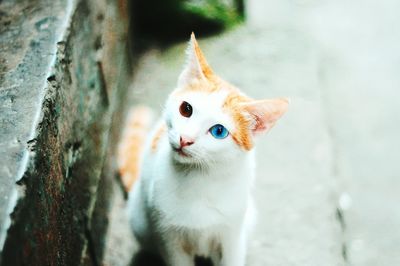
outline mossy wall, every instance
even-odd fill
[[[112,116],[116,108],[116,103],[129,85],[130,71],[126,44],[127,34],[126,6],[123,1],[63,1],[63,5],[57,6],[50,1],[38,1],[32,12],[37,12],[33,19],[40,15],[40,6],[45,10],[52,9],[54,16],[69,16],[64,21],[69,24],[62,30],[63,24],[47,23],[53,19],[46,14],[39,21],[46,23],[45,30],[63,31],[61,39],[56,40],[52,38],[32,39],[28,47],[45,45],[49,42],[57,41],[54,50],[39,50],[33,59],[41,61],[41,53],[56,53],[55,61],[47,61],[47,70],[39,73],[43,80],[43,87],[38,89],[37,102],[39,115],[38,124],[34,126],[34,137],[26,142],[29,162],[22,178],[18,182],[19,199],[13,211],[11,226],[8,230],[1,258],[2,265],[65,265],[94,264],[97,258],[94,254],[96,242],[101,242],[101,236],[105,231],[97,232],[100,237],[92,238],[93,213],[99,189],[99,182],[104,163]],[[39,78],[28,76],[25,82],[29,83],[29,78]],[[36,66],[25,64],[28,69]],[[31,14],[24,14],[28,19]],[[18,63],[24,65],[24,60]]]

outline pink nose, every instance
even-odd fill
[[[180,145],[182,149],[183,147],[192,145],[194,142],[194,140],[190,138],[181,136],[180,139]]]

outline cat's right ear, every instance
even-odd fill
[[[243,104],[243,108],[249,113],[252,118],[251,131],[256,135],[260,133],[269,131],[275,124],[279,118],[281,118],[288,108],[289,103],[289,99],[283,98],[278,98],[274,99],[270,99],[253,101]]]
[[[212,75],[212,72],[206,61],[204,56],[201,51],[195,37],[194,33],[192,33],[190,41],[186,51],[187,56],[186,57],[186,64],[182,72],[179,77],[178,82],[178,88],[184,88],[191,84],[196,83],[203,80],[206,80],[208,75]]]

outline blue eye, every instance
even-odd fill
[[[223,139],[227,137],[229,133],[227,129],[223,126],[219,124],[215,124],[217,125],[212,126],[209,131],[210,131],[211,135],[217,139]]]

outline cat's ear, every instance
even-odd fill
[[[185,66],[182,72],[179,77],[178,82],[178,88],[183,88],[192,83],[198,81],[204,80],[209,78],[214,75],[204,56],[196,40],[194,33],[191,34],[191,39],[188,46],[186,51],[187,55],[187,61]]]
[[[250,116],[252,121],[251,122],[251,129],[254,135],[259,133],[266,132],[272,128],[275,124],[278,119],[288,110],[289,100],[284,98],[278,98],[276,99],[271,99],[251,101],[243,104],[243,107]]]

